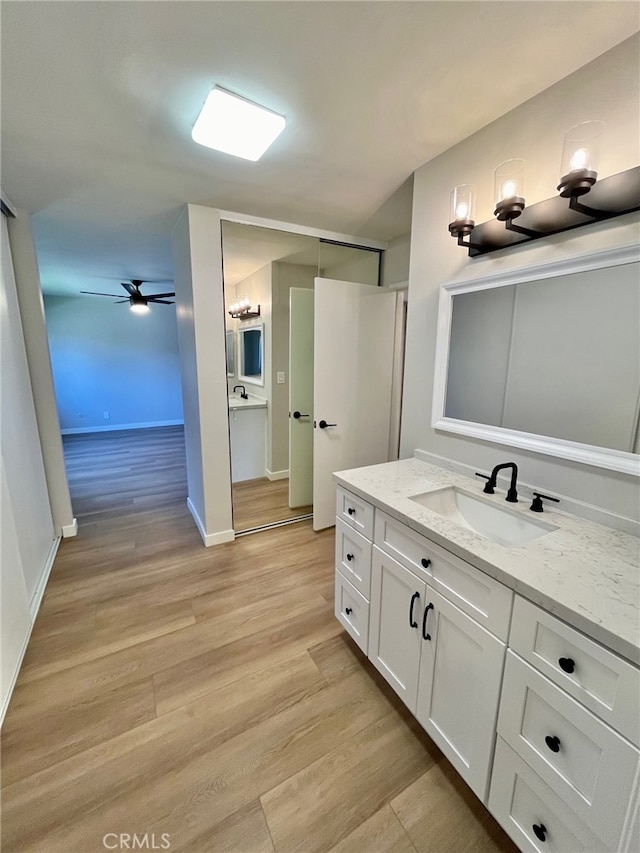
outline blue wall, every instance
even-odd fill
[[[88,431],[180,423],[183,419],[175,306],[152,305],[149,314],[139,315],[131,312],[128,306],[102,297],[75,297],[45,296],[45,310],[60,423],[63,432]]]

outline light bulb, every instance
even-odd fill
[[[463,220],[467,218],[469,213],[469,208],[468,204],[464,202],[460,202],[456,208],[456,220]]]
[[[144,314],[150,311],[148,304],[141,302],[135,302],[130,305],[130,310],[135,313],[140,314]]]
[[[581,170],[586,168],[589,157],[589,153],[587,149],[583,148],[578,148],[573,154],[570,161],[570,167],[571,171]]]
[[[505,199],[513,197],[516,195],[516,183],[512,180],[508,180],[503,184],[502,193],[502,199]]]

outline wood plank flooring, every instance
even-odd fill
[[[205,550],[187,509],[182,430],[167,429],[79,436],[64,440],[74,507],[80,524],[78,537],[62,542],[5,723],[2,748],[2,853],[101,853],[123,836],[147,836],[147,846],[169,840],[169,850],[199,853],[385,853],[491,853],[516,850],[333,617],[334,531],[313,532],[309,521],[249,536]]]
[[[271,481],[265,478],[260,478],[234,483],[232,487],[232,493],[234,528],[238,532],[307,514],[311,514],[314,508],[310,505],[291,509],[288,504],[289,479]]]

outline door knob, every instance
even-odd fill
[[[333,424],[327,423],[324,419],[319,421],[318,425],[320,429],[325,429],[329,427],[336,427],[337,425],[338,424]]]
[[[293,412],[293,418],[295,419],[299,419],[305,417],[309,417],[309,414],[303,414],[296,410],[296,411]]]

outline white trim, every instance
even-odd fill
[[[553,456],[640,477],[640,457],[636,454],[546,436],[445,417],[445,405],[453,295],[549,278],[584,271],[611,267],[640,261],[640,248],[635,243],[619,247],[568,258],[543,264],[536,264],[463,281],[455,281],[443,284],[440,289],[431,424],[434,429],[472,437],[479,440],[521,448],[533,452]]]
[[[56,537],[52,543],[45,559],[41,575],[32,597],[29,608],[30,619],[31,623],[19,654],[16,665],[0,710],[0,727],[3,723],[25,655],[50,574],[53,566],[60,542],[60,537]]]
[[[61,429],[61,435],[79,434],[99,432],[118,431],[159,427],[183,425],[184,421],[180,419],[178,420],[173,420],[150,422],[146,422],[116,425],[83,427],[77,428],[69,428]]]
[[[271,481],[274,481],[286,479],[289,477],[289,470],[271,471],[265,467],[265,471],[267,479]]]
[[[538,491],[543,488],[551,492],[551,497],[558,497],[561,502],[559,508],[554,505],[554,511],[563,512],[580,517],[635,536],[640,536],[640,522],[631,517],[618,515],[600,507],[564,495],[539,485],[531,485],[518,480],[517,488],[520,498],[527,500],[532,499],[534,490]],[[444,457],[419,449],[415,449],[413,455],[416,459],[450,471],[475,479],[476,467]],[[509,478],[505,476],[498,476],[498,482],[505,491],[509,485]]]
[[[223,531],[213,534],[208,534],[189,496],[187,499],[187,506],[194,520],[205,546],[208,547],[232,541],[235,539],[235,532],[232,530]]]
[[[61,529],[63,538],[71,538],[77,535],[78,529],[78,525],[77,518],[74,517],[71,524],[67,525],[63,525]]]
[[[359,236],[343,234],[286,222],[234,212],[222,210],[218,210],[221,220],[260,227],[313,237],[327,239],[362,247],[383,250],[388,249],[388,243]]]

